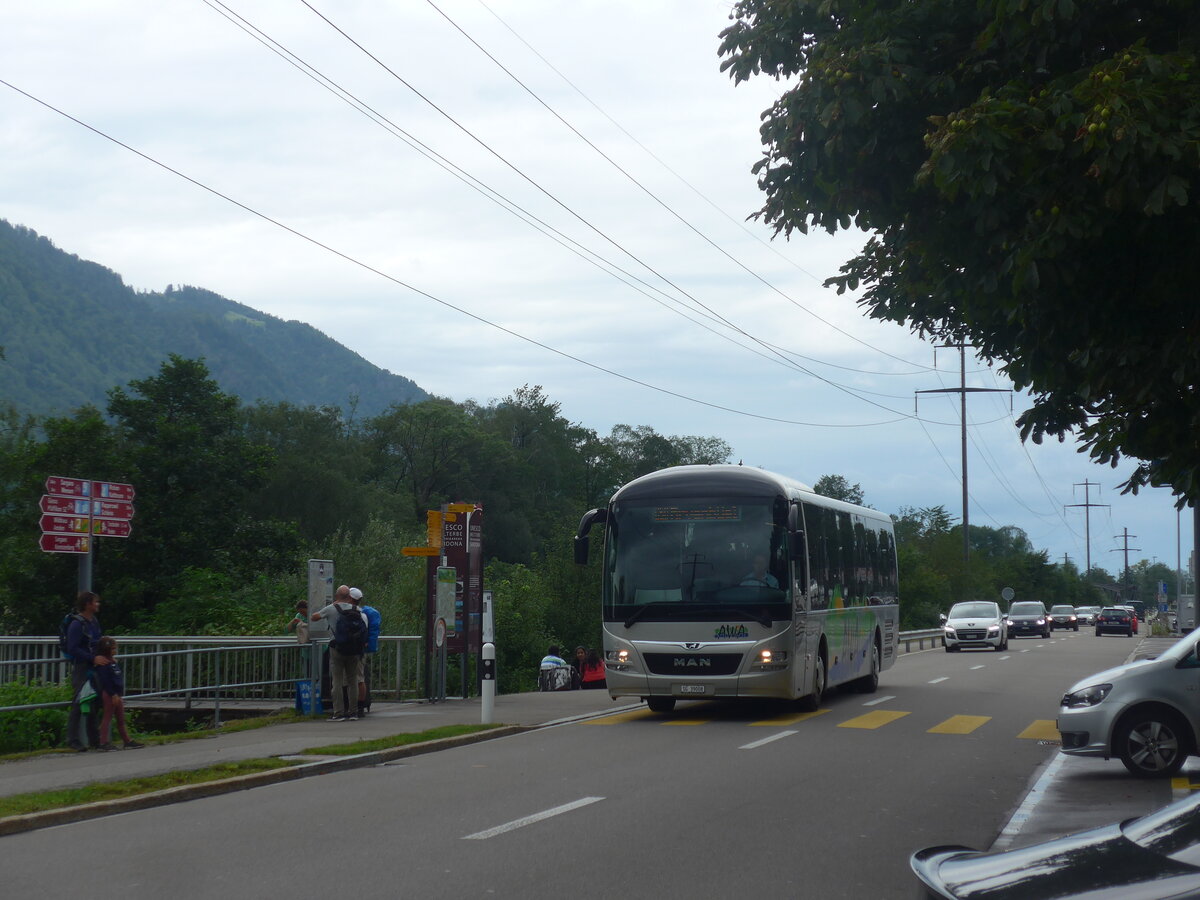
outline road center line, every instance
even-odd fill
[[[799,733],[794,730],[786,730],[781,732],[742,746],[737,749],[746,750],[755,749],[761,746],[769,743]]]
[[[883,703],[890,700],[895,699],[895,695],[887,695],[865,702],[863,706],[872,706]]]
[[[933,680],[927,683],[932,684],[936,684],[941,682],[947,680],[949,676],[943,676]]]
[[[978,666],[973,666],[972,665],[971,670],[975,670],[984,668],[986,666],[984,665],[976,665]]]
[[[601,797],[585,797],[573,802],[524,817],[499,826],[469,835],[463,837],[464,840],[483,840],[580,808],[605,799]]]

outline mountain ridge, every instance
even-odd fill
[[[199,287],[170,285],[162,292],[137,292],[106,266],[68,253],[31,229],[0,219],[0,342],[6,357],[0,361],[0,400],[25,413],[62,416],[87,403],[104,409],[108,389],[154,375],[169,354],[202,359],[222,390],[250,404],[260,401],[343,408],[354,405],[357,415],[374,416],[394,404],[418,402],[430,396],[410,379],[376,366],[305,322],[284,320]]]

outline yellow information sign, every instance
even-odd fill
[[[401,552],[403,556],[410,557],[435,557],[440,555],[440,549],[436,547],[403,547]]]

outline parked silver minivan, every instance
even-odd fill
[[[1076,683],[1063,697],[1057,722],[1062,741],[1061,752],[1071,755],[1109,758],[1118,757],[1130,772],[1140,777],[1167,777],[1176,774],[1190,755],[1198,754],[1197,737],[1200,733],[1200,653],[1200,636],[1188,635],[1176,642],[1167,652],[1152,660],[1139,660],[1102,672]]]

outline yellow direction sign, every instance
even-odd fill
[[[402,547],[402,555],[408,557],[435,557],[440,555],[440,550],[436,547]]]
[[[446,506],[447,511],[454,513],[472,513],[475,509],[475,505],[472,503],[451,503]]]

